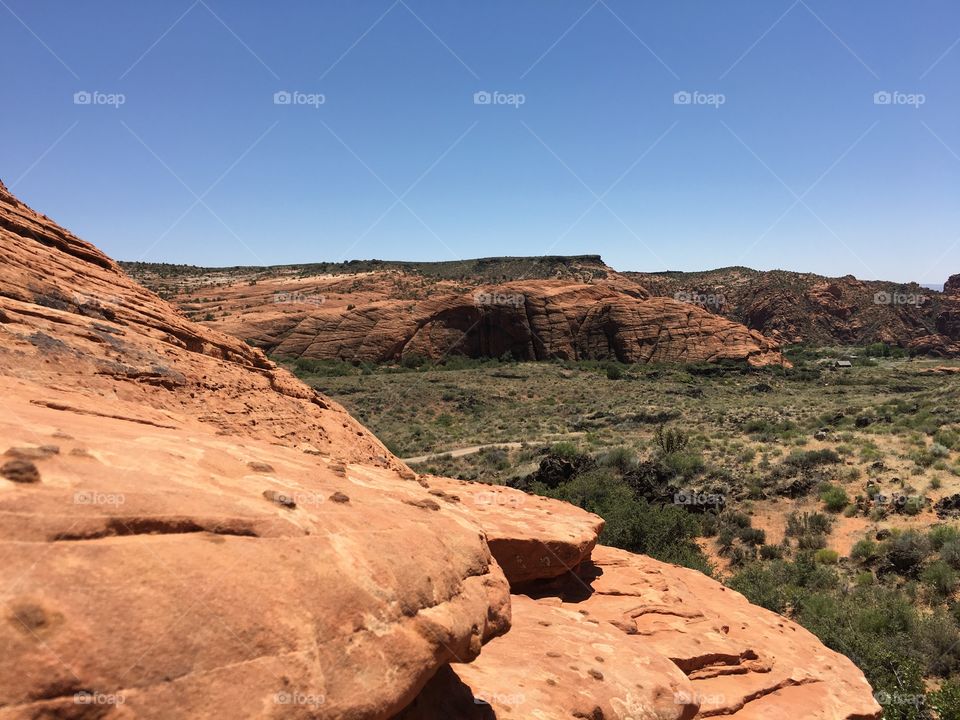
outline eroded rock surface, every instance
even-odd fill
[[[491,550],[512,585],[564,575],[590,556],[604,525],[602,518],[573,506],[510,488],[435,477],[425,477],[434,493],[458,497],[483,527]]]
[[[434,499],[375,438],[333,402],[313,392],[238,340],[193,324],[122,274],[102,253],[1,191],[0,196],[0,453],[10,467],[0,481],[0,718],[74,717],[205,718],[384,718],[403,708],[440,667],[477,656],[482,643],[508,630],[509,588],[474,520],[459,506],[444,503],[425,520],[421,505]]]
[[[375,272],[358,276],[270,277],[255,281],[226,279],[223,283],[172,297],[186,311],[195,312],[212,326],[249,341],[278,356],[379,362],[418,357],[439,360],[450,355],[473,357],[500,357],[508,354],[517,359],[614,359],[629,363],[667,361],[685,362],[744,361],[754,365],[780,364],[779,343],[690,303],[650,295],[638,284],[612,272],[602,278],[525,279],[494,284],[409,278],[397,272]]]

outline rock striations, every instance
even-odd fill
[[[522,279],[491,284],[470,276],[459,282],[383,270],[359,275],[299,275],[291,271],[265,274],[202,274],[191,280],[207,283],[172,296],[185,312],[192,312],[206,324],[253,343],[269,353],[281,357],[346,360],[356,362],[395,362],[419,357],[434,360],[455,356],[498,358],[507,355],[520,360],[567,359],[615,359],[626,363],[743,361],[756,366],[782,363],[778,342],[690,303],[650,295],[641,286],[612,271],[602,276],[565,275],[558,279]],[[153,275],[140,274],[144,281],[159,290],[170,287]]]
[[[510,490],[415,475],[337,405],[275,367],[258,349],[193,322],[129,279],[100,251],[19,202],[0,185],[0,437],[0,718],[321,718],[334,720],[450,718],[645,720],[726,715],[736,718],[880,718],[880,712],[860,671],[791,622],[748,604],[742,597],[700,574],[596,545],[603,521],[574,507]]]

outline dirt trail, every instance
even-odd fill
[[[548,444],[582,436],[584,432],[573,432],[544,439],[520,442],[520,441],[503,442],[484,444],[437,452],[402,459],[405,464],[418,464],[442,457],[447,456],[455,458],[475,454],[485,449],[494,448],[509,450],[519,449],[526,445]]]

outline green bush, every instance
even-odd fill
[[[545,491],[546,495],[569,502],[602,517],[606,522],[601,541],[605,544],[635,552],[711,574],[712,568],[695,540],[699,533],[700,525],[696,517],[680,507],[672,505],[653,505],[642,499],[637,499],[628,485],[609,468],[597,468],[583,472],[553,490]]]
[[[930,553],[930,542],[925,536],[913,530],[897,534],[885,543],[884,554],[886,561],[893,570],[902,575],[910,577],[914,577],[918,575],[924,562]]]
[[[849,497],[844,489],[838,486],[833,485],[829,485],[820,491],[820,499],[825,505],[828,510],[835,513],[838,513],[845,509],[849,503]]]
[[[873,541],[868,538],[864,538],[855,543],[851,551],[851,558],[860,562],[866,563],[875,560],[879,555],[879,546]]]
[[[821,465],[830,464],[837,464],[841,462],[841,457],[837,452],[831,449],[822,449],[820,450],[811,450],[807,451],[797,450],[793,451],[784,461],[785,464],[794,466],[800,469],[812,469]]]
[[[609,380],[618,380],[622,378],[624,374],[622,367],[618,364],[612,363],[606,366],[606,375]]]
[[[947,598],[951,596],[955,589],[957,584],[958,578],[956,571],[948,564],[942,560],[938,560],[927,566],[923,571],[921,577],[924,583],[929,586],[934,593],[941,598]]]
[[[825,565],[836,565],[839,560],[839,553],[833,550],[827,549],[823,549],[817,550],[814,556],[817,563]]]
[[[960,540],[950,540],[943,544],[940,549],[940,559],[956,570],[960,570]]]

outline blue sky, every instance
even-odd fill
[[[300,262],[360,258],[446,260],[485,256],[598,253],[620,270],[692,270],[734,265],[938,283],[960,269],[960,6],[953,0],[733,0],[721,3],[704,0],[486,0],[479,2],[427,0],[92,0],[0,0],[0,45],[5,71],[5,112],[0,115],[0,177],[18,196],[118,258],[216,265]],[[277,92],[297,93],[288,105],[275,102]]]

